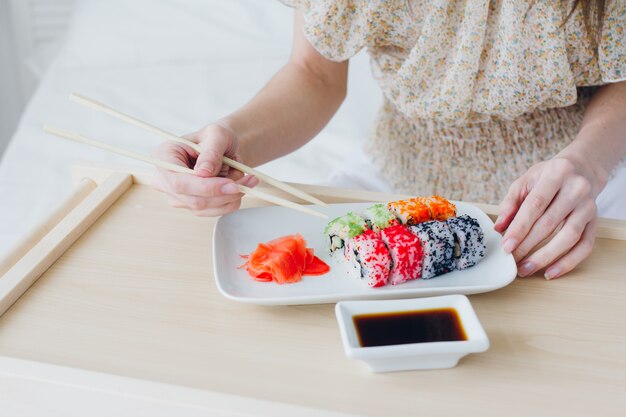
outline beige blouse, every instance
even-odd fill
[[[414,194],[440,194],[449,198],[496,203],[503,197],[510,183],[533,164],[551,157],[573,140],[578,131],[589,93],[578,88],[626,80],[626,0],[608,1],[602,35],[597,50],[591,45],[579,7],[566,21],[574,0],[283,0],[301,11],[305,20],[304,31],[311,44],[326,58],[336,61],[346,60],[365,47],[371,56],[373,73],[385,96],[385,103],[379,114],[374,133],[365,146],[385,176],[399,192]]]

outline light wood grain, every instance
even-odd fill
[[[4,313],[67,249],[71,245],[107,210],[119,196],[123,194],[132,183],[131,175],[118,173],[111,175],[109,179],[89,195],[45,236],[35,244],[33,248],[5,273],[0,280],[0,316]]]
[[[363,365],[345,358],[331,304],[288,307],[259,307],[228,301],[218,293],[211,274],[211,234],[215,219],[194,217],[185,211],[168,207],[163,196],[142,185],[133,185],[91,228],[84,233],[0,319],[0,355],[222,393],[369,416],[449,415],[512,416],[619,416],[626,407],[626,334],[622,319],[626,316],[625,241],[599,238],[592,256],[567,277],[549,282],[538,276],[514,281],[509,287],[489,293],[469,297],[492,343],[488,352],[467,356],[455,369],[372,375]],[[244,198],[245,207],[264,205],[258,199]],[[332,203],[336,197],[323,196]]]
[[[96,188],[96,183],[90,179],[86,178],[81,178],[74,190],[54,209],[51,212],[48,217],[35,226],[21,241],[16,243],[13,247],[0,261],[0,278],[38,242],[90,193]]]
[[[10,417],[48,417],[52,416],[69,417],[208,417],[358,417],[343,413],[279,403],[220,393],[129,378],[10,358],[0,356],[0,415]]]

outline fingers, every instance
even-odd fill
[[[580,177],[577,177],[565,182],[545,212],[536,220],[528,234],[513,253],[517,262],[525,257],[538,245],[552,234],[568,215],[588,197],[590,189],[590,184]],[[589,199],[587,204],[594,205]],[[592,210],[591,206],[586,208]]]
[[[535,252],[519,264],[518,274],[521,276],[528,276],[540,270],[553,263],[562,256],[566,254],[580,242],[583,241],[583,235],[589,224],[593,223],[595,228],[596,208],[592,201],[590,204],[585,204],[576,208],[572,212],[566,219],[561,230],[544,246]],[[580,257],[584,252],[586,243],[583,243],[581,248],[574,251],[574,260]],[[569,267],[572,259],[571,255],[564,265]],[[588,234],[584,238],[589,239]],[[574,263],[571,268],[575,267]]]
[[[524,190],[526,190],[525,181],[522,177],[512,183],[505,197],[499,207],[499,214],[494,226],[495,230],[501,233],[507,228],[517,212],[520,206],[521,202],[525,196]]]
[[[170,203],[173,207],[190,209],[195,215],[202,216],[215,216],[225,214],[237,210],[241,203],[242,194],[237,190],[235,194],[212,196],[207,197],[203,196],[179,194],[170,194]],[[246,176],[235,182],[248,187],[255,187],[259,182],[258,178],[251,176]],[[214,179],[203,179],[206,181],[210,181]]]
[[[189,167],[193,165],[198,155],[197,152],[190,147],[184,144],[167,141],[160,144],[153,153],[153,156],[158,159],[183,166]]]
[[[210,125],[196,132],[183,137],[200,145],[201,152],[199,153],[185,144],[170,142],[165,142],[155,150],[155,157],[165,161],[193,168],[198,176],[203,177],[212,177],[219,176],[226,177],[233,170],[223,163],[223,157],[226,156],[232,159],[239,160],[237,153],[237,140],[233,132],[221,126],[215,125]],[[243,175],[242,173],[238,178],[232,178],[237,179]]]
[[[543,214],[557,193],[562,183],[562,178],[548,175],[543,175],[538,182],[532,189],[524,199],[518,211],[505,232],[502,243],[503,250],[507,253],[512,253],[526,237],[538,218]]]
[[[170,194],[185,195],[205,197],[215,197],[226,194],[238,194],[238,191],[233,182],[243,178],[243,173],[235,170],[230,170],[225,177],[216,177],[210,178],[187,174],[174,172],[161,168],[157,168],[157,173],[154,177],[153,182],[154,187],[161,191]],[[187,146],[176,143],[166,142],[157,148],[154,154],[158,158],[165,161],[187,167],[197,165],[196,158],[199,158],[196,152]],[[219,170],[223,167],[220,165]]]
[[[243,195],[239,191],[237,184],[253,187],[260,183],[255,176],[245,176],[242,172],[232,169],[222,162],[224,156],[237,160],[237,141],[233,132],[219,125],[211,125],[199,131],[185,137],[200,145],[200,153],[186,145],[172,142],[165,142],[155,150],[155,157],[165,161],[194,169],[194,174],[183,174],[159,168],[153,178],[153,187],[169,195],[170,204],[175,207],[188,208],[198,216],[212,216],[224,214],[238,209]]]
[[[242,178],[236,181],[238,183],[245,186],[252,188],[257,186],[260,182],[260,180],[255,176],[251,175],[247,175]]]
[[[597,219],[595,219],[587,225],[578,243],[565,255],[551,265],[546,271],[544,276],[547,280],[558,278],[571,271],[577,265],[585,259],[591,253],[595,239],[597,223]]]
[[[183,195],[205,197],[217,197],[227,195],[238,194],[239,192],[233,180],[229,178],[216,177],[210,178],[203,178],[188,174],[178,173],[162,169],[158,169],[157,175],[155,175],[153,182],[153,187],[170,195]]]
[[[237,201],[241,199],[242,195],[235,186],[237,192],[233,194],[210,196],[187,195],[183,194],[169,194],[180,203],[182,203],[182,207],[190,209],[193,211],[202,211],[212,207],[220,207]],[[253,187],[259,184],[256,178],[257,177],[247,176],[235,182],[248,187]]]
[[[228,166],[223,164],[223,157],[226,156],[233,159],[237,159],[237,141],[234,135],[230,130],[218,125],[210,125],[199,132],[201,152],[196,161],[194,169],[199,176],[204,177],[208,177],[220,175],[225,176],[231,171]]]
[[[236,181],[244,177],[244,173],[236,169],[230,167],[224,164],[223,167],[228,168],[226,169],[231,168],[226,172],[225,176],[235,181]],[[236,155],[233,159],[241,163],[241,159],[237,156]],[[255,178],[257,181],[255,185],[258,184],[258,180],[255,176],[250,178]]]
[[[502,247],[505,253],[512,253],[516,261],[523,260],[519,262],[518,270],[519,276],[527,276],[547,267],[546,278],[550,279],[565,274],[589,254],[595,234],[596,211],[595,196],[592,191],[590,176],[573,161],[563,158],[554,158],[533,166],[521,177],[513,183],[500,206],[500,214],[494,226],[495,231],[504,232]]]

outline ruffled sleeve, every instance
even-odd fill
[[[608,0],[605,14],[604,27],[598,48],[594,47],[586,31],[580,7],[565,21],[575,1],[497,0],[281,0],[298,9],[304,17],[304,33],[314,47],[325,57],[334,61],[344,61],[366,47],[371,56],[373,73],[385,96],[395,109],[412,118],[431,119],[453,124],[487,121],[493,118],[513,119],[536,110],[570,106],[578,101],[577,87],[603,84],[626,80],[626,0]]]
[[[571,106],[578,100],[577,87],[603,84],[623,80],[626,75],[625,2],[621,0],[608,1],[600,47],[595,49],[585,31],[583,17],[579,7],[563,26],[574,2],[502,0],[467,0],[463,8],[455,6],[453,0],[433,0],[421,3],[412,16],[420,20],[413,43],[404,53],[390,53],[388,49],[372,48],[374,74],[387,98],[400,111],[411,118],[432,119],[452,124],[487,121],[494,118],[511,120],[536,110]]]
[[[492,118],[513,119],[538,108],[563,107],[576,103],[576,86],[573,81],[567,56],[563,31],[560,27],[561,11],[558,2],[533,2],[514,0],[491,1],[485,0],[467,0],[463,9],[450,0],[434,0],[422,6],[423,22],[413,45],[405,56],[386,54],[384,50],[373,54],[375,75],[389,100],[402,112],[412,118],[433,119],[452,124],[464,124],[470,121],[486,121]]]
[[[279,0],[285,4],[298,9],[303,15],[305,21],[303,30],[308,40],[318,52],[328,59],[335,61],[342,61],[350,58],[366,47],[380,47],[392,44],[407,37],[407,28],[412,26],[403,10],[406,3],[400,0]]]
[[[613,82],[626,81],[626,2],[622,1],[614,1],[610,3],[605,24],[606,29],[603,33],[599,54],[599,64],[602,76],[603,82]]]
[[[583,16],[579,7],[574,11],[565,28],[567,43],[567,50],[576,84],[580,86],[598,85],[615,82],[626,81],[626,3],[622,0],[614,0],[607,3],[603,25],[603,30],[596,50],[586,29]]]

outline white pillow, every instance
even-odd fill
[[[293,10],[276,1],[242,0],[78,0],[61,61],[71,67],[125,67],[172,63],[176,64],[223,61],[244,61],[250,59],[288,57],[290,48]]]

